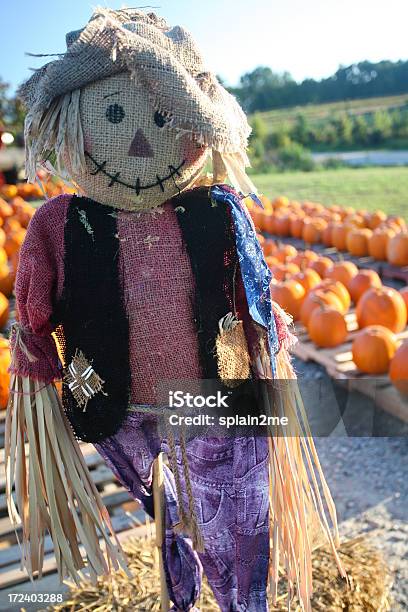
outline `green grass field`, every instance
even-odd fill
[[[310,200],[319,202],[325,205],[336,204],[371,210],[382,209],[389,214],[396,214],[408,218],[408,169],[403,167],[383,168],[342,169],[311,172],[297,172],[256,175],[250,176],[260,192],[272,198],[282,194],[294,200]]]
[[[291,125],[300,113],[306,117],[311,124],[316,123],[326,119],[334,114],[341,112],[347,112],[353,115],[364,114],[370,113],[381,110],[389,110],[402,107],[408,102],[408,94],[394,96],[341,101],[332,103],[300,106],[295,107],[278,109],[259,113],[262,118],[266,123],[268,130],[272,131],[275,127],[283,122]]]

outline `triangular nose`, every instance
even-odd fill
[[[129,149],[128,154],[129,156],[142,157],[153,157],[154,155],[153,151],[149,142],[140,128],[136,132]]]

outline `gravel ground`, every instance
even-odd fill
[[[332,388],[323,369],[312,362],[306,364],[297,360],[295,364],[302,388],[309,387],[316,401],[316,394],[320,393],[319,402],[313,401],[315,408],[310,410],[311,424],[318,423],[321,427],[321,412],[330,414],[323,423],[333,425],[337,420],[333,420],[335,398],[342,404],[345,427],[338,423],[330,436],[316,437],[316,443],[322,464],[337,507],[341,533],[345,538],[363,534],[383,552],[393,574],[392,601],[391,610],[397,612],[408,610],[408,481],[407,477],[408,455],[408,426],[381,411],[376,410],[371,400],[358,393],[322,393],[319,387],[326,391]],[[309,398],[304,402],[309,406]],[[377,437],[372,437],[372,431]]]

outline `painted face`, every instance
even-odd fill
[[[189,185],[203,167],[207,153],[206,148],[192,141],[189,135],[182,135],[168,126],[169,118],[154,109],[146,89],[130,78],[129,73],[121,73],[89,85],[81,91],[80,113],[84,137],[84,146],[86,162],[86,172],[72,173],[72,177],[88,197],[117,208],[142,210],[152,208],[161,204]]]

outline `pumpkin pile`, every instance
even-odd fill
[[[263,249],[266,261],[273,275],[271,286],[272,298],[297,321],[302,322],[315,346],[323,348],[331,348],[343,344],[348,338],[346,315],[353,304],[359,330],[352,343],[353,360],[361,371],[375,375],[389,372],[391,380],[401,392],[408,394],[408,341],[398,346],[397,334],[403,331],[407,325],[408,299],[408,286],[400,291],[382,284],[381,278],[374,270],[358,268],[352,261],[333,262],[330,258],[320,256],[312,250],[298,251],[294,246],[280,243],[259,234],[259,240]]]
[[[320,244],[335,248],[339,251],[346,251],[357,257],[370,256],[377,260],[386,260],[391,264],[397,266],[408,266],[408,231],[404,218],[394,215],[387,216],[381,209],[373,212],[335,205],[325,207],[319,203],[290,201],[287,197],[281,196],[271,201],[265,196],[260,196],[265,209],[260,208],[247,198],[246,202],[257,230],[280,237],[290,237],[302,239],[309,245]]]

